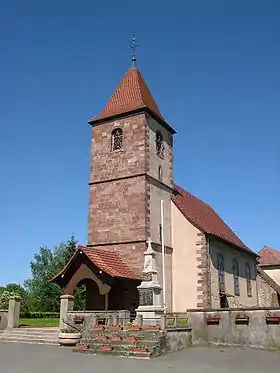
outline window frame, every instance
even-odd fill
[[[163,136],[162,134],[158,129],[155,134],[156,134],[155,145],[156,143],[156,155],[163,159],[164,157],[164,145]]]
[[[218,251],[217,258],[218,276],[219,291],[220,293],[224,293],[225,291],[225,278],[224,261],[224,256],[219,252]]]
[[[233,272],[234,290],[234,295],[236,296],[240,296],[240,283],[239,278],[240,276],[239,271],[239,267],[237,259],[234,258],[233,261],[232,266]]]
[[[122,128],[118,127],[114,129],[113,129],[111,133],[111,151],[119,151],[123,149],[123,132]],[[121,144],[117,144],[117,140],[119,143]]]
[[[245,264],[245,273],[246,279],[247,293],[247,297],[252,297],[252,282],[251,267],[249,263],[247,261]]]

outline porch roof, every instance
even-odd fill
[[[103,249],[89,248],[81,246],[78,246],[77,250],[69,261],[63,269],[56,275],[51,279],[51,282],[56,282],[67,270],[75,260],[78,255],[84,254],[94,265],[107,274],[112,277],[116,277],[132,279],[137,280],[142,280],[143,276],[139,273],[135,272],[124,260],[119,252],[107,249]]]

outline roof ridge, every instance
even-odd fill
[[[174,196],[172,199],[177,207],[185,217],[188,220],[195,226],[204,233],[210,235],[214,236],[238,247],[249,252],[255,256],[257,256],[257,254],[247,247],[234,231],[231,228],[221,217],[215,210],[212,206],[202,200],[183,188],[175,184],[175,188],[179,194]]]
[[[177,185],[175,185],[176,190],[177,189],[181,189],[184,193],[189,194],[189,195],[197,200],[207,206],[215,212],[214,208],[211,205],[204,201],[200,198],[188,191],[181,187]]]

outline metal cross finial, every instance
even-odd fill
[[[134,33],[132,35],[132,42],[130,46],[130,48],[132,51],[132,62],[134,66],[136,63],[136,58],[135,51],[138,46],[136,43],[136,39]]]

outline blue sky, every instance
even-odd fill
[[[110,1],[70,0],[27,1],[2,0],[0,18],[0,110],[1,114],[0,159],[0,212],[1,258],[0,283],[21,282],[29,276],[29,262],[41,245],[53,246],[75,234],[80,243],[86,242],[87,228],[90,130],[87,120],[100,111],[130,64],[129,42],[131,33],[135,31],[139,46],[137,53],[138,65],[166,119],[178,132],[175,139],[175,174],[176,182],[212,205],[248,246],[257,251],[264,244],[280,248],[279,235],[279,212],[280,152],[279,148],[280,90],[280,4],[279,0],[191,1]]]

